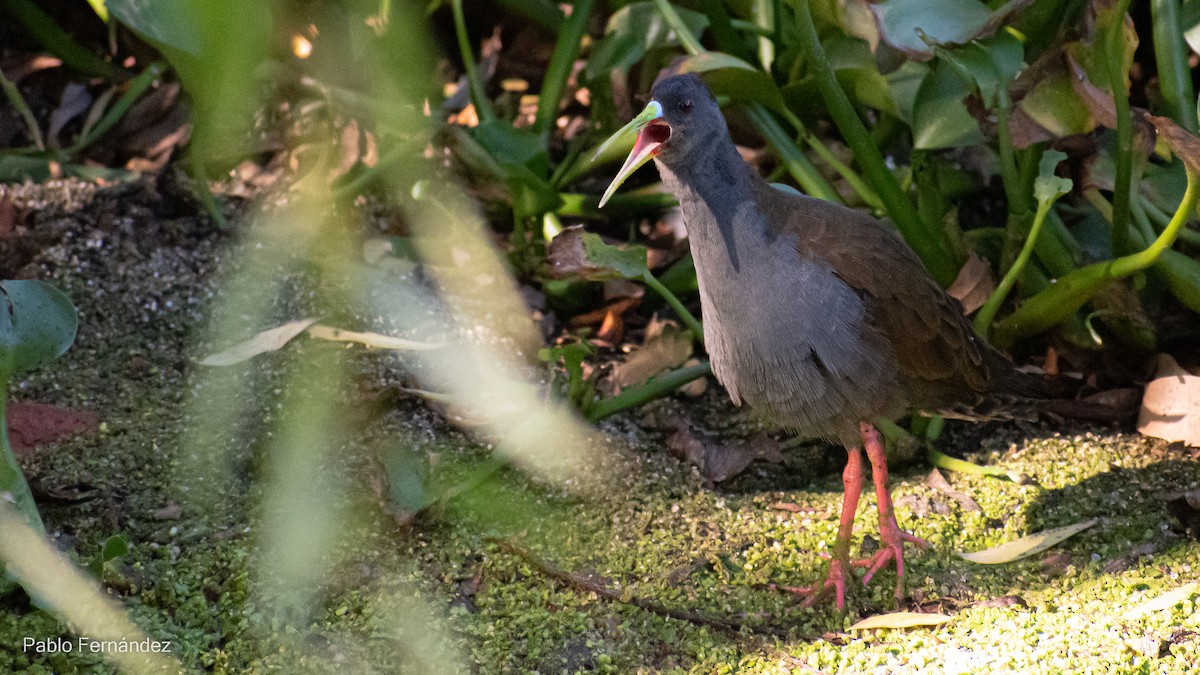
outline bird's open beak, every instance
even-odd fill
[[[662,119],[663,113],[661,105],[653,99],[644,110],[624,127],[604,142],[596,152],[597,156],[606,149],[609,145],[633,131],[638,133],[633,149],[623,165],[608,187],[599,203],[602,208],[612,195],[627,178],[644,164],[659,153],[661,146],[671,137],[671,127]]]

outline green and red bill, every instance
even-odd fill
[[[606,190],[599,203],[599,207],[603,207],[623,182],[639,168],[659,153],[662,145],[670,138],[671,128],[663,119],[663,111],[660,102],[651,100],[645,109],[625,126],[610,137],[598,148],[594,156],[599,156],[614,143],[626,137],[633,132],[638,132],[632,151]]]

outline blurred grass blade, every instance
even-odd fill
[[[22,24],[38,42],[51,53],[62,59],[64,65],[85,74],[99,77],[109,81],[120,81],[123,77],[123,71],[93,53],[79,44],[55,22],[53,18],[30,0],[0,0],[0,4]]]
[[[1167,116],[1176,120],[1179,124],[1192,133],[1198,133],[1197,113],[1191,71],[1188,61],[1189,54],[1180,17],[1180,0],[1151,0],[1153,41],[1159,81],[1159,90],[1163,98],[1163,105]]]
[[[581,47],[581,42],[594,9],[597,0],[576,0],[572,6],[572,10],[559,31],[557,40],[547,67],[540,94],[534,128],[545,138],[557,117],[559,105]]]

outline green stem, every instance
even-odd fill
[[[807,157],[798,149],[794,141],[765,106],[758,103],[751,103],[746,108],[749,117],[755,127],[780,158],[783,165],[804,191],[811,196],[825,201],[841,204],[842,200],[836,191],[820,173]]]
[[[1133,133],[1128,94],[1125,88],[1124,53],[1124,19],[1131,0],[1118,0],[1117,6],[1112,12],[1112,22],[1105,30],[1101,57],[1113,96],[1117,126],[1117,144],[1113,207],[1112,238],[1114,253],[1119,255],[1127,252],[1129,248],[1130,197],[1133,166]]]
[[[45,535],[45,529],[29,487],[9,442],[6,415],[7,398],[5,394],[8,382],[6,377],[0,379],[0,418],[0,452],[4,453],[0,465],[0,499],[11,502],[24,517],[26,521],[40,533]]]
[[[1157,239],[1140,252],[1075,270],[1058,279],[1055,284],[1026,301],[995,327],[995,344],[1006,349],[1019,339],[1045,330],[1061,322],[1078,309],[1106,284],[1145,269],[1156,262],[1168,249],[1195,210],[1198,194],[1196,174],[1188,169],[1187,176],[1188,182],[1184,197],[1167,227]]]
[[[617,413],[663,396],[692,381],[711,374],[711,365],[707,362],[681,368],[655,377],[640,385],[628,388],[615,396],[600,401],[590,408],[586,418],[593,423]]]
[[[1012,140],[1010,128],[1010,120],[1011,104],[1007,91],[1001,91],[997,108],[997,140],[999,152],[1002,180],[1008,204],[1008,210],[1010,214],[1026,214],[1030,208],[1029,197],[1033,192],[1026,193],[1021,191],[1022,184],[1022,177],[1018,170]]]
[[[488,98],[473,55],[473,50],[469,41],[462,4],[463,0],[451,0],[452,9],[456,38],[474,105],[478,116],[481,122],[488,122],[496,119],[495,113]]]
[[[691,33],[678,14],[667,0],[653,0],[656,7],[667,23],[675,33],[684,49],[688,54],[695,55],[706,53],[705,49]]]
[[[573,66],[579,54],[581,41],[593,12],[597,0],[575,0],[570,16],[564,22],[553,52],[544,78],[534,125],[534,129],[544,136],[549,132],[557,115],[559,105]]]
[[[880,150],[875,144],[836,78],[818,38],[811,14],[808,0],[798,0],[796,7],[797,35],[801,49],[808,57],[807,61],[831,115],[853,153],[868,181],[876,191],[904,238],[920,257],[933,276],[941,285],[947,286],[954,281],[958,271],[957,260],[950,245],[941,229],[924,222],[911,201],[900,187],[899,183],[887,166]]]
[[[35,147],[40,151],[45,151],[44,141],[36,119],[17,86],[0,71],[0,86],[11,104],[20,114]]]
[[[108,81],[120,81],[125,79],[125,72],[119,68],[101,58],[74,40],[71,35],[61,28],[52,17],[30,0],[5,0],[1,5],[17,18],[35,39],[54,55],[62,59],[63,64],[81,73],[100,77]]]
[[[999,308],[1011,290],[1032,255],[1035,244],[1047,215],[1053,204],[1051,200],[1039,204],[1029,233],[1016,260],[1006,272],[1001,282],[989,297],[976,316],[974,322],[974,329],[977,334],[986,338],[989,334],[992,322]]]
[[[1153,40],[1160,90],[1166,115],[1194,134],[1199,130],[1191,72],[1187,62],[1189,53],[1179,15],[1181,0],[1150,0],[1153,29]]]
[[[65,152],[69,155],[73,155],[85,149],[100,138],[119,121],[133,105],[164,71],[166,67],[162,62],[154,62],[126,84],[126,90],[90,130]]]
[[[677,314],[693,334],[695,340],[702,345],[704,341],[704,334],[702,324],[682,303],[677,296],[658,280],[648,269],[642,273],[642,279],[645,284],[659,294]]]

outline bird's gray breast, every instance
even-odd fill
[[[797,251],[795,235],[787,232],[771,240],[757,228],[737,228],[725,245],[702,245],[693,238],[692,245],[700,285],[706,344],[716,375],[736,403],[745,402],[773,422],[811,436],[846,442],[856,440],[859,421],[900,414],[904,404],[894,400],[896,365],[888,344],[867,320],[865,302],[822,261],[803,256]],[[738,248],[738,265],[732,266],[726,245]]]

